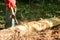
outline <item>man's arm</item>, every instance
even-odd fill
[[[15,16],[15,13],[13,8],[11,6],[11,15]]]
[[[15,23],[18,24],[18,22],[16,18],[16,16],[17,8],[13,9],[11,6],[11,10],[12,14],[11,12],[12,18],[16,19],[15,20]]]

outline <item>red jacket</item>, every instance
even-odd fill
[[[16,2],[16,0],[6,0],[6,7],[9,11],[10,10],[12,6],[13,9],[15,9],[16,4],[15,6]]]

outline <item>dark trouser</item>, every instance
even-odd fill
[[[5,28],[11,27],[12,25],[12,18],[11,11],[10,10],[6,10],[6,16],[5,20],[6,20],[5,24]]]

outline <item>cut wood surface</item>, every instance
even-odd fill
[[[21,25],[14,26],[16,27],[11,27],[7,29],[4,29],[0,31],[0,40],[60,40],[60,26],[56,26],[58,27],[53,29],[53,30],[47,28],[52,28],[52,27],[60,24],[60,17],[55,17],[53,18],[47,19],[43,19],[38,21],[24,22],[23,21]]]

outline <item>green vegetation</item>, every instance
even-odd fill
[[[32,19],[36,19],[37,20],[41,18],[49,18],[53,17],[60,16],[60,1],[58,0],[17,0],[17,14],[16,15],[18,20],[30,19],[28,20]],[[4,23],[3,20],[4,22],[5,18],[6,11],[4,2],[0,1],[0,23],[2,20],[2,23]]]

